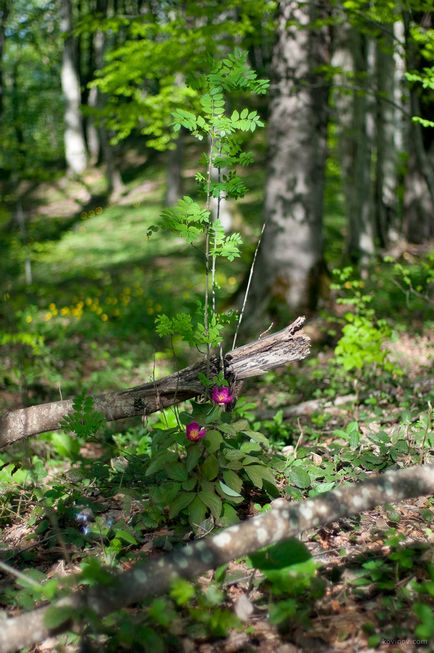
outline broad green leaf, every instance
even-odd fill
[[[228,503],[223,503],[223,512],[219,520],[221,525],[224,527],[227,527],[237,523],[240,521],[236,510]]]
[[[169,478],[173,480],[182,482],[187,480],[188,476],[187,470],[185,464],[180,462],[174,462],[169,465],[165,465],[164,469]]]
[[[78,614],[77,609],[70,606],[50,606],[44,616],[44,624],[47,628],[54,629],[65,623],[67,621],[74,619]]]
[[[285,541],[257,551],[249,556],[250,561],[254,567],[262,571],[269,570],[275,570],[289,567],[290,566],[310,559],[311,555],[306,546],[296,538],[292,538]],[[273,535],[270,532],[270,537]]]
[[[242,432],[256,442],[268,447],[270,446],[270,443],[268,439],[261,433],[254,431],[248,430],[246,430]]]
[[[197,478],[193,477],[191,477],[182,483],[182,489],[188,491],[189,491],[193,490],[197,483]]]
[[[241,494],[233,489],[232,488],[221,481],[219,481],[219,485],[223,492],[229,497],[241,497]]]
[[[219,450],[221,445],[223,442],[223,438],[220,432],[216,430],[209,430],[204,441],[205,445],[207,449],[210,453],[214,453]]]
[[[194,446],[189,447],[185,461],[186,470],[190,473],[196,466],[201,456],[202,452],[202,448]],[[208,433],[207,436],[208,438]]]
[[[298,466],[292,466],[289,471],[288,476],[288,482],[293,484],[297,487],[303,489],[310,487],[311,481],[309,474],[302,468]]]
[[[230,435],[235,435],[237,434],[237,430],[235,429],[233,424],[229,424],[221,423],[220,425],[219,423],[219,428],[222,432],[227,434]]]
[[[272,473],[268,468],[263,465],[249,465],[244,468],[244,470],[249,477],[253,484],[260,489],[261,489],[263,485],[263,481],[265,480],[273,484],[276,482]]]
[[[177,455],[172,452],[165,452],[159,455],[153,460],[151,462],[146,471],[145,475],[148,476],[157,472],[161,470],[168,464],[170,464],[177,460]]]
[[[241,491],[243,484],[242,480],[234,471],[230,470],[225,470],[223,473],[223,478],[227,486],[238,493]]]
[[[133,535],[127,531],[123,530],[116,530],[115,532],[115,536],[120,539],[132,545],[137,545],[137,541]]]
[[[289,622],[294,617],[297,612],[298,608],[298,602],[294,599],[288,599],[284,601],[278,601],[274,603],[270,606],[269,613],[269,618],[271,623],[277,625],[283,622]]]
[[[203,502],[210,510],[214,518],[218,519],[221,513],[222,509],[222,502],[220,498],[215,492],[208,490],[202,490],[198,496]]]
[[[199,497],[200,496],[196,496],[189,506],[188,509],[189,519],[190,523],[194,526],[199,526],[204,520],[206,516],[207,507]]]
[[[196,494],[192,492],[181,492],[175,499],[170,507],[169,516],[171,519],[177,516],[181,510],[185,509],[195,498]]]
[[[204,462],[201,468],[203,473],[207,479],[211,481],[215,479],[219,471],[219,465],[217,459],[214,454],[210,454]]]

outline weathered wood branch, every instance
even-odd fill
[[[135,416],[145,416],[179,402],[203,394],[203,388],[198,379],[199,372],[206,373],[207,368],[206,361],[201,361],[160,380],[131,388],[124,391],[113,392],[94,397],[95,408],[109,421]],[[224,359],[225,376],[232,381],[241,380],[287,364],[292,361],[304,359],[310,352],[310,339],[306,335],[298,333],[304,324],[305,318],[300,316],[291,325],[280,331],[227,353]],[[72,410],[73,400],[64,400],[8,411],[0,419],[0,450],[14,442],[33,435],[58,429],[61,421]],[[211,373],[215,374],[219,371],[220,363],[219,358],[213,358],[210,365]]]
[[[240,524],[228,528],[217,534],[195,542],[156,560],[137,563],[133,568],[113,578],[113,585],[83,589],[56,602],[55,607],[67,606],[78,610],[91,609],[100,617],[148,598],[166,593],[175,578],[180,577],[192,579],[205,572],[229,561],[251,553],[259,548],[299,535],[303,531],[313,528],[317,529],[337,520],[372,509],[377,506],[410,498],[434,494],[434,464],[394,471],[390,471],[357,484],[348,485],[293,505],[282,499],[275,501],[272,509]],[[49,605],[13,618],[0,618],[0,653],[12,653],[17,650],[34,644],[71,628],[72,620],[66,621],[55,630],[47,628],[44,621]]]

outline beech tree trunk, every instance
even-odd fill
[[[0,120],[2,117],[4,105],[4,84],[3,63],[5,40],[5,34],[6,26],[9,14],[10,6],[10,0],[0,0]]]
[[[329,27],[323,25],[312,27],[313,20],[329,17],[330,5],[326,2],[320,5],[313,0],[304,3],[280,1],[277,28],[277,40],[273,52],[272,68],[274,75],[269,123],[269,165],[265,204],[265,217],[267,223],[253,279],[247,313],[255,320],[268,309],[277,313],[279,304],[293,311],[300,309],[313,310],[318,299],[319,280],[323,264],[323,243],[322,224],[328,114],[329,83],[319,71],[319,67],[330,63],[331,39]]]
[[[65,156],[69,172],[78,175],[83,173],[87,164],[86,146],[84,136],[80,105],[81,101],[80,80],[77,65],[76,40],[73,34],[73,20],[71,0],[61,0],[61,31],[64,37],[64,42],[61,75],[62,88],[65,101],[65,112],[64,116],[65,124],[64,138],[65,148]]]
[[[385,248],[398,234],[398,216],[399,212],[398,199],[398,144],[402,142],[403,114],[395,105],[395,98],[398,94],[395,87],[397,80],[395,72],[396,60],[394,56],[394,45],[393,24],[386,24],[381,39],[377,39],[375,46],[375,76],[376,80],[375,117],[375,145],[376,151],[374,177],[374,214],[375,230],[380,247]]]
[[[408,161],[404,189],[404,232],[408,242],[421,243],[434,237],[434,170],[424,142],[423,127],[419,124],[410,121],[407,134],[407,143]],[[416,50],[411,34],[412,18],[408,12],[403,12],[406,47],[406,64],[408,72],[423,68],[425,64],[421,60],[420,54]],[[409,106],[411,116],[421,116],[422,114],[419,98],[420,88],[410,85]]]
[[[349,180],[349,204],[347,212],[349,226],[347,247],[350,259],[364,268],[368,264],[375,252],[375,239],[372,170],[373,132],[374,128],[373,117],[373,98],[368,92],[371,79],[373,60],[373,43],[368,37],[354,28],[351,37],[351,43],[356,89],[353,94],[351,137],[352,149],[352,166]]]

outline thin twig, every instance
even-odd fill
[[[19,571],[2,561],[0,561],[0,569],[9,574],[35,587],[41,589],[42,585],[29,576],[26,575]]]
[[[249,273],[249,276],[245,294],[244,297],[242,307],[240,312],[236,329],[232,345],[232,350],[235,349],[238,335],[241,323],[244,315],[246,304],[248,297],[255,265],[257,256],[264,232],[268,221],[268,216],[264,221],[262,227],[257,243]]]

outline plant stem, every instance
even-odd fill
[[[210,214],[206,227],[205,234],[205,287],[204,310],[204,327],[205,335],[208,339],[209,333],[209,289],[210,267],[210,229],[212,221],[211,206],[211,179],[213,156],[214,138],[214,134],[211,132],[208,160],[206,198],[206,207]],[[207,342],[207,373],[208,373],[211,354],[210,342]]]
[[[244,316],[245,309],[249,293],[254,270],[255,266],[256,260],[263,236],[267,223],[267,217],[263,223],[259,237],[256,246],[252,262],[250,269],[249,274],[246,290],[244,295],[243,302],[240,312],[236,328],[232,345],[232,350],[235,350],[238,335],[242,320]]]
[[[212,302],[212,309],[214,316],[216,313],[216,267],[216,239],[214,238],[213,250],[212,255],[212,273],[211,280]],[[217,201],[217,209],[216,213],[215,220],[220,220],[221,196],[221,191],[219,190]],[[219,352],[221,365],[221,369],[223,369],[223,350],[221,342],[219,348]],[[221,167],[219,166],[217,167],[218,173],[218,182],[220,185],[221,179]],[[222,143],[220,138],[218,149],[218,155],[221,157]]]

